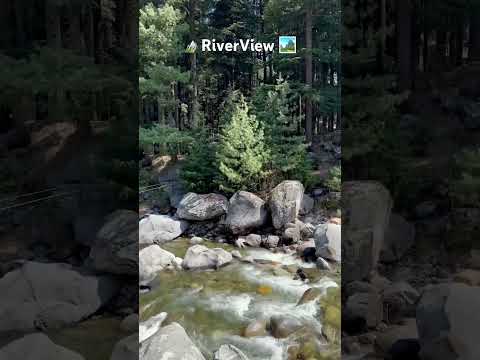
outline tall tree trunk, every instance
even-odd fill
[[[397,28],[398,46],[397,53],[399,72],[399,87],[400,91],[410,90],[412,86],[413,77],[412,74],[412,12],[413,8],[412,4],[412,0],[397,0]]]
[[[197,121],[198,111],[198,88],[197,65],[197,56],[195,51],[190,55],[191,59],[191,86],[192,86],[190,99],[189,114],[189,124],[193,129],[198,125]]]
[[[469,57],[470,61],[480,61],[480,16],[478,12],[480,10],[480,6],[477,5],[471,13],[470,16],[470,40]]]
[[[385,72],[385,55],[386,49],[387,27],[387,19],[386,4],[386,0],[380,0],[380,30],[379,47],[378,62],[379,66],[378,66],[381,73]]]
[[[305,80],[307,91],[312,92],[313,76],[313,68],[312,45],[312,34],[313,20],[312,7],[308,5],[306,9],[305,26],[306,49],[305,60]],[[305,133],[307,142],[311,142],[313,138],[313,124],[312,119],[313,115],[312,102],[312,97],[311,93],[306,96],[305,104],[306,108],[305,113]]]

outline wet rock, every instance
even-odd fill
[[[377,350],[380,354],[385,355],[390,354],[392,350],[398,353],[400,349],[394,350],[399,347],[399,342],[409,340],[415,340],[418,348],[413,350],[412,356],[417,356],[419,351],[418,342],[418,334],[416,326],[416,321],[413,317],[409,319],[405,319],[402,325],[394,326],[388,329],[384,332],[378,333],[375,339],[375,345]],[[410,357],[404,357],[404,359],[410,359]]]
[[[249,234],[245,239],[245,244],[251,247],[260,247],[262,242],[262,238],[260,235],[256,234]]]
[[[139,342],[142,342],[149,338],[156,333],[160,328],[162,324],[167,317],[167,313],[163,312],[153,316],[147,320],[139,324]]]
[[[27,335],[8,344],[0,349],[0,359],[5,360],[51,360],[53,359],[58,360],[84,360],[84,357],[79,354],[54,343],[43,333],[36,333]]]
[[[380,261],[388,263],[400,260],[410,248],[414,245],[415,239],[415,227],[398,214],[392,214],[386,232],[383,245],[380,256]]]
[[[313,210],[314,204],[314,200],[309,195],[305,194],[304,193],[301,203],[301,205],[299,213],[300,215],[304,215],[308,214]]]
[[[258,320],[251,322],[244,330],[244,334],[243,332],[244,337],[250,338],[251,337],[258,337],[267,336],[268,334],[267,328],[268,326],[268,322],[269,321],[261,319],[263,320]]]
[[[284,228],[287,223],[294,223],[298,216],[301,208],[304,191],[303,185],[298,181],[283,181],[272,190],[269,202],[272,215],[273,226],[277,229]]]
[[[90,258],[95,269],[101,272],[105,272],[122,275],[137,275],[138,271],[138,213],[128,210],[118,210],[108,216],[105,223],[98,233],[97,238],[90,252]]]
[[[139,327],[139,318],[138,314],[130,314],[130,315],[124,318],[120,324],[120,328],[124,331],[130,333],[137,332]]]
[[[148,339],[141,342],[139,350],[139,358],[143,360],[176,359],[205,360],[205,358],[189,337],[183,328],[177,323],[173,323],[162,328]]]
[[[154,279],[158,272],[163,270],[168,269],[172,270],[177,268],[177,263],[175,255],[163,249],[157,245],[150,245],[140,251],[138,256],[139,260],[139,279],[141,284],[146,284]]]
[[[189,242],[190,242],[190,244],[194,245],[199,244],[203,242],[203,239],[201,237],[195,236],[191,238]]]
[[[284,230],[283,235],[284,243],[290,244],[293,243],[298,243],[301,239],[301,234],[299,229],[297,226],[293,225],[293,227],[289,227]]]
[[[241,253],[237,250],[233,250],[232,252],[231,250],[231,253],[233,257],[238,259],[242,259],[242,257]]]
[[[466,269],[454,275],[454,281],[466,284],[472,286],[480,286],[480,270]]]
[[[413,316],[415,312],[415,307],[420,295],[412,286],[405,282],[397,282],[385,287],[383,294],[385,307],[387,311],[388,321],[392,323],[395,323],[406,316]]]
[[[233,195],[229,201],[229,205],[225,222],[225,224],[230,231],[234,234],[244,234],[253,229],[263,226],[267,221],[267,211],[265,202],[257,196],[251,193],[244,191],[239,191]]]
[[[185,255],[182,265],[184,269],[191,270],[196,270],[217,269],[227,264],[232,261],[232,255],[228,252],[220,248],[210,249],[202,245],[194,245],[188,249]]]
[[[278,236],[274,235],[268,235],[262,239],[262,245],[267,248],[270,249],[276,248],[278,246],[280,239]]]
[[[234,346],[229,344],[227,345],[223,345],[215,352],[214,356],[214,360],[249,360],[248,358],[241,350]]]
[[[323,294],[322,290],[318,288],[308,288],[304,293],[299,301],[298,300],[297,306],[302,305],[309,302],[318,300]]]
[[[356,280],[362,280],[368,277],[371,272],[376,268],[381,250],[383,246],[385,232],[388,225],[391,210],[393,203],[389,193],[379,182],[347,182],[342,184],[342,211],[344,230],[344,237],[341,242],[342,251],[345,255],[345,260],[342,264],[342,281],[349,282]]]
[[[296,249],[298,255],[303,256],[304,252],[307,248],[314,248],[315,250],[315,244],[314,239],[308,239],[308,240],[303,242],[299,244],[298,245]]]
[[[475,310],[480,302],[480,287],[470,286],[458,283],[447,283],[438,285],[428,286],[424,291],[416,310],[416,316],[419,339],[421,347],[420,355],[422,359],[448,360],[453,359],[480,359],[480,344],[478,340],[478,325],[480,321],[480,312]]]
[[[321,270],[331,271],[332,270],[330,265],[324,258],[320,257],[318,259],[317,257],[316,264],[317,268]]]
[[[166,215],[150,215],[142,220],[140,220],[139,226],[139,240],[140,244],[150,244],[157,243],[161,244],[175,239],[184,233],[188,227],[188,223],[184,221],[176,219]]]
[[[139,337],[137,332],[121,340],[115,344],[110,360],[138,360]]]
[[[25,262],[22,267],[8,273],[0,280],[0,293],[9,295],[0,297],[0,331],[27,331],[37,329],[56,329],[71,325],[92,315],[114,297],[118,290],[118,284],[111,276],[98,276],[90,274],[66,264],[29,262]]]
[[[353,294],[360,293],[367,293],[376,291],[375,287],[369,283],[368,282],[360,281],[354,281],[347,284],[346,285],[344,291],[345,295],[348,297],[352,296]]]
[[[278,339],[285,338],[295,332],[299,330],[304,326],[301,321],[293,317],[284,315],[275,315],[277,316],[272,316],[270,320],[270,324],[271,332],[274,337]]]
[[[316,255],[332,261],[341,262],[341,226],[334,224],[322,224],[317,226],[314,235],[316,251]]]
[[[226,213],[228,206],[228,199],[223,195],[211,193],[209,194],[198,194],[190,192],[184,196],[178,205],[176,214],[179,219],[194,221],[203,221],[218,218]]]
[[[343,316],[343,321],[345,328],[345,332],[354,333],[369,328],[374,328],[382,321],[383,315],[383,304],[381,296],[375,291],[367,293],[357,293],[352,295],[347,299]]]

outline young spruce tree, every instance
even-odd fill
[[[269,156],[268,152],[265,148],[264,143],[264,135],[263,131],[254,115],[249,114],[249,108],[243,96],[237,92],[233,92],[230,96],[224,116],[224,126],[221,131],[219,144],[217,152],[217,163],[219,171],[219,176],[217,182],[219,189],[228,193],[232,193],[238,190],[250,190],[252,191],[260,189],[265,174],[265,166]]]

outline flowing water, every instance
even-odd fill
[[[321,342],[322,318],[319,304],[313,301],[297,306],[299,300],[307,289],[315,287],[324,292],[330,287],[337,287],[338,278],[328,277],[312,264],[305,263],[295,256],[282,253],[273,253],[265,249],[242,250],[244,256],[251,256],[261,262],[253,264],[235,260],[230,264],[216,271],[205,271],[199,272],[185,271],[160,273],[152,285],[152,291],[140,296],[140,316],[143,321],[160,312],[168,313],[167,323],[175,321],[182,325],[207,358],[211,359],[214,351],[221,345],[227,343],[237,346],[252,360],[288,360],[287,347],[296,341],[290,338],[280,340],[269,336],[246,338],[242,336],[244,328],[254,320],[267,319],[274,315],[286,315],[295,317],[305,324],[310,337],[315,339],[319,346],[331,351],[333,347]],[[163,246],[167,250],[173,252],[177,256],[183,257],[187,248],[191,246],[187,239],[178,239]],[[299,280],[294,280],[294,272],[299,267],[304,268],[313,281],[307,284]],[[228,245],[204,241],[203,245],[210,247],[222,247],[227,250],[234,250]],[[322,359],[325,357],[311,357],[308,359]]]

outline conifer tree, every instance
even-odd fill
[[[220,135],[220,139],[216,157],[219,171],[219,176],[217,182],[220,190],[227,192],[233,192],[237,190],[258,190],[261,186],[262,180],[266,174],[265,170],[265,166],[268,159],[268,153],[264,145],[264,135],[263,131],[254,115],[249,114],[249,108],[243,96],[237,92],[233,92],[230,96],[230,100],[224,116],[226,125],[222,129]]]

